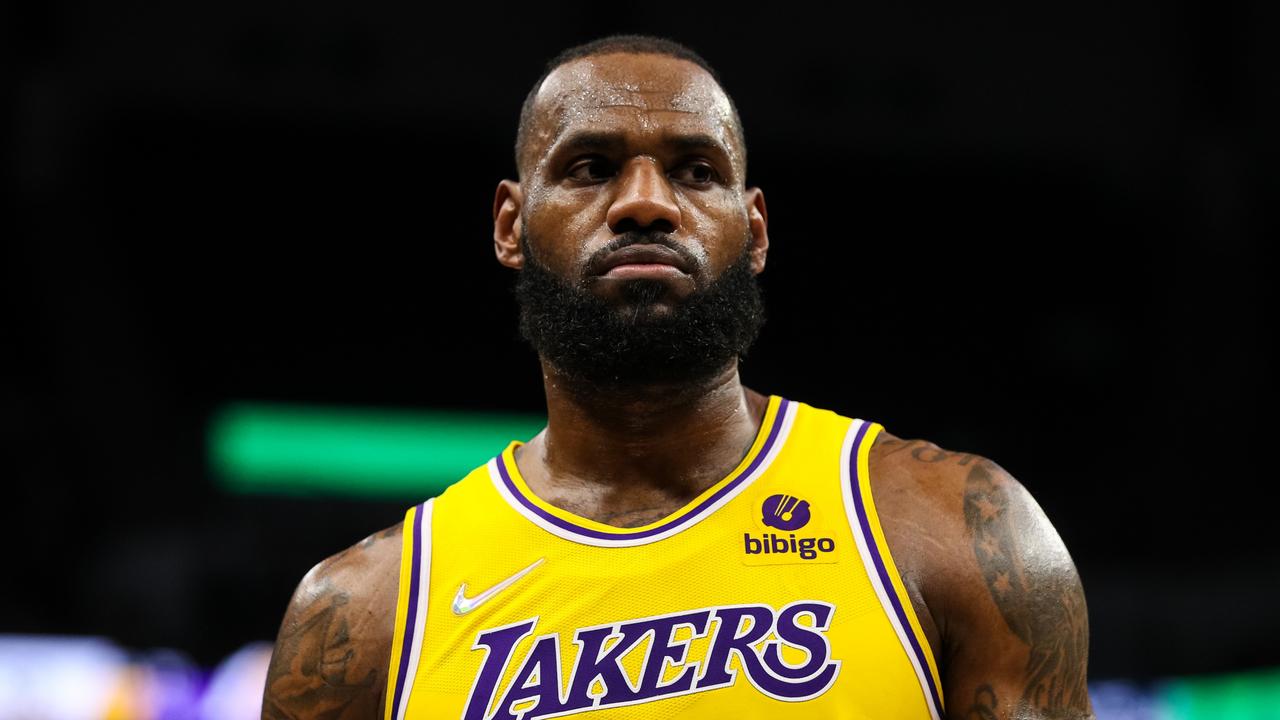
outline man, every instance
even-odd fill
[[[592,713],[594,717],[1092,718],[1086,687],[1087,621],[1083,591],[1070,557],[1048,520],[1021,485],[990,460],[892,436],[880,426],[742,387],[737,365],[763,321],[755,276],[763,270],[769,244],[764,194],[745,184],[746,149],[736,109],[705,62],[682,45],[647,37],[613,36],[565,52],[553,62],[526,99],[515,149],[520,181],[502,180],[494,201],[494,241],[499,263],[517,270],[522,332],[540,353],[549,424],[528,443],[517,442],[436,498],[410,509],[405,521],[317,565],[301,582],[284,618],[267,681],[263,718],[540,718]]]

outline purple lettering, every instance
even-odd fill
[[[705,634],[712,613],[708,610],[694,612],[654,619],[648,623],[653,635],[642,675],[639,696],[644,697],[666,696],[684,692],[692,687],[697,671],[697,662],[690,664],[674,679],[668,683],[660,684],[669,659],[674,667],[684,664],[688,652],[690,639],[672,644],[671,639],[677,626],[689,626],[697,638]]]
[[[734,652],[741,656],[743,667],[749,670],[753,664],[759,668],[759,658],[750,645],[765,637],[771,630],[773,622],[773,610],[761,604],[715,609],[715,615],[720,620],[707,657],[704,674],[696,683],[699,689],[733,684],[734,675],[729,669],[729,662]]]
[[[480,632],[471,648],[486,650],[461,720],[535,720],[543,717],[572,715],[597,708],[644,702],[686,693],[707,691],[734,685],[743,677],[762,693],[783,701],[804,701],[825,693],[836,680],[842,662],[832,659],[828,632],[835,606],[821,601],[796,601],[777,611],[766,605],[714,607],[581,629],[573,633],[577,652],[568,682],[562,680],[561,633],[539,636],[522,658],[513,658],[515,648],[535,631],[537,618]],[[623,667],[623,660],[638,650],[647,637],[649,641],[638,679],[631,678]],[[711,632],[713,616],[717,621],[704,658],[689,661],[690,642]],[[783,659],[784,648],[803,651],[805,659],[796,666]],[[678,628],[690,628],[689,638],[674,640]],[[501,688],[502,678],[519,662],[509,684]],[[767,552],[773,542],[761,542],[761,549]],[[675,677],[664,683],[664,677],[678,669]],[[730,667],[736,654],[739,667]]]
[[[532,720],[564,710],[560,698],[561,685],[558,635],[548,635],[539,638],[527,656],[524,663],[513,678],[505,695],[498,705],[494,720]],[[525,709],[525,714],[512,713],[512,705],[531,699],[535,700],[534,704]]]
[[[766,676],[757,677],[753,674],[750,679],[761,690],[772,696],[791,701],[807,699],[822,694],[834,680],[841,662],[831,660],[828,640],[823,633],[828,629],[834,608],[830,604],[810,601],[788,604],[778,615],[775,632],[781,640],[768,642],[760,658],[769,672]],[[781,660],[781,643],[806,650],[808,660],[800,667],[793,667]],[[814,623],[812,628],[801,625],[796,621],[802,613],[812,616]]]
[[[646,629],[641,622],[620,626],[616,625],[580,630],[575,633],[575,642],[580,646],[565,706],[566,710],[580,709],[598,704],[611,704],[639,699],[619,661],[644,637]],[[593,696],[590,689],[598,677],[602,681],[604,692],[598,696]],[[601,651],[609,637],[619,638],[608,650]]]
[[[782,679],[801,680],[819,673],[827,662],[830,653],[826,638],[821,632],[827,630],[833,608],[829,604],[813,602],[802,602],[789,604],[777,615],[776,632],[782,643],[803,649],[808,653],[809,659],[804,665],[794,668],[782,662],[779,641],[770,642],[762,656],[763,662],[771,673]],[[813,628],[802,626],[797,621],[798,615],[808,613],[815,619]]]
[[[488,706],[496,691],[497,685],[510,661],[511,652],[520,640],[532,633],[537,617],[525,621],[485,631],[478,635],[472,649],[486,648],[486,657],[473,685],[462,720],[484,720],[488,713]]]

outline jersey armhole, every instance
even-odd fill
[[[876,437],[885,428],[877,423],[856,419],[851,424],[845,438],[841,456],[842,491],[850,525],[872,585],[915,671],[933,720],[944,718],[944,707],[939,674],[933,651],[925,635],[888,546],[873,499],[870,485],[869,454]]]
[[[430,569],[432,512],[434,503],[434,498],[411,508],[406,513],[402,533],[402,548],[394,631],[388,667],[386,701],[383,713],[383,720],[401,720],[404,716],[417,667],[426,617]]]

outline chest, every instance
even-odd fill
[[[920,701],[920,687],[868,573],[838,492],[779,493],[784,477],[752,487],[694,525],[655,542],[603,547],[565,539],[529,522],[491,525],[476,534],[475,519],[435,517],[425,628],[415,691],[466,719],[558,717],[590,711],[612,718],[734,714],[770,718],[804,707],[803,717],[841,716],[837,708]]]

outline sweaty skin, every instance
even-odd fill
[[[728,100],[711,76],[693,63],[663,56],[613,53],[572,60],[551,73],[538,92],[536,120],[520,164],[520,181],[503,180],[494,199],[495,249],[500,264],[519,269],[525,222],[545,244],[531,249],[551,270],[569,280],[587,279],[592,292],[616,299],[616,284],[590,274],[586,258],[627,229],[660,228],[699,261],[688,273],[657,272],[667,290],[658,303],[674,303],[720,274],[743,251],[740,239],[749,235],[753,272],[762,272],[769,245],[763,192],[745,186],[745,159]],[[991,460],[881,433],[870,451],[871,489],[890,549],[937,660],[950,717],[976,720],[1093,718],[1086,685],[1088,629],[1084,596],[1076,569],[1055,529],[1023,486]],[[516,460],[531,489],[553,505],[619,528],[646,525],[677,510],[742,461],[758,431],[768,398],[741,385],[735,358],[718,375],[692,386],[637,387],[604,396],[577,386],[544,360],[542,364],[548,407],[548,427],[517,450]],[[381,719],[388,671],[401,550],[401,525],[395,525],[318,564],[302,579],[286,611],[269,669],[262,718]]]

